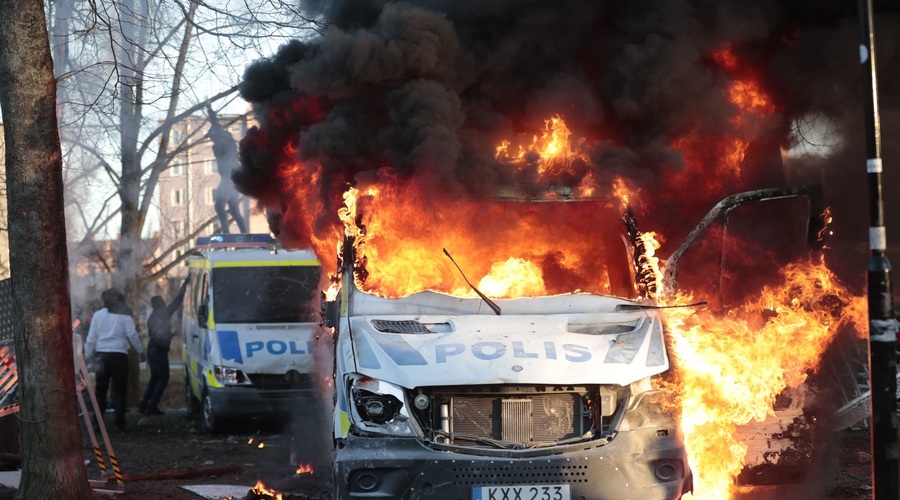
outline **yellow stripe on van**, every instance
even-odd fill
[[[187,263],[188,267],[194,268],[198,268],[209,269],[210,265],[209,261],[205,259],[198,259],[194,258],[188,260]]]
[[[205,370],[207,383],[207,387],[221,388],[225,386],[216,379],[212,370]]]
[[[348,435],[350,427],[350,422],[349,417],[347,413],[339,410],[339,417],[340,437],[345,437]]]
[[[225,267],[264,267],[287,266],[316,266],[320,265],[318,261],[314,260],[279,260],[277,261],[270,260],[266,261],[229,261],[217,262],[211,265],[216,268]]]

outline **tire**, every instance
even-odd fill
[[[213,409],[211,399],[207,391],[204,390],[203,396],[201,401],[200,418],[202,429],[206,432],[213,434],[220,432],[223,427],[222,419],[216,415]]]

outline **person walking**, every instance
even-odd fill
[[[147,347],[147,358],[150,371],[150,376],[138,409],[140,413],[150,415],[161,415],[165,414],[157,407],[168,383],[170,373],[168,354],[173,336],[171,325],[171,319],[174,313],[181,307],[187,286],[191,280],[189,275],[182,284],[176,296],[168,306],[162,296],[156,295],[151,298],[152,311],[147,321],[147,327],[149,339]]]
[[[125,416],[129,364],[128,359],[129,346],[139,353],[141,361],[145,361],[145,354],[130,310],[125,303],[125,298],[121,291],[111,288],[101,294],[104,306],[93,314],[85,344],[86,359],[96,361],[96,397],[101,415],[96,418],[101,419],[107,408],[107,397],[111,383],[112,393],[110,397],[115,415],[115,426],[121,432],[127,432]]]

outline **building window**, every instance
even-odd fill
[[[170,142],[172,145],[176,145],[180,142],[181,138],[181,136],[180,131],[174,129],[170,131]]]
[[[210,174],[217,173],[218,171],[217,161],[214,159],[210,160],[205,161],[205,172],[206,174]]]
[[[171,191],[171,204],[174,206],[179,206],[183,205],[184,201],[184,195],[183,190],[179,189]]]
[[[174,235],[177,239],[183,236],[183,231],[184,227],[183,225],[183,221],[173,221],[172,224]]]
[[[183,167],[181,163],[176,163],[171,166],[171,176],[181,176],[183,173]]]
[[[214,188],[207,188],[206,193],[206,204],[208,205],[212,205],[215,203],[216,189]]]

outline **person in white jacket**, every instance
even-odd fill
[[[131,312],[125,303],[124,295],[118,289],[112,288],[103,292],[101,297],[105,306],[93,314],[85,344],[85,356],[89,361],[93,358],[97,367],[96,378],[96,396],[101,415],[105,413],[107,406],[107,394],[111,385],[116,428],[122,432],[127,432],[125,417],[127,383],[129,372],[128,354],[130,346],[136,350],[144,362],[145,354]]]

